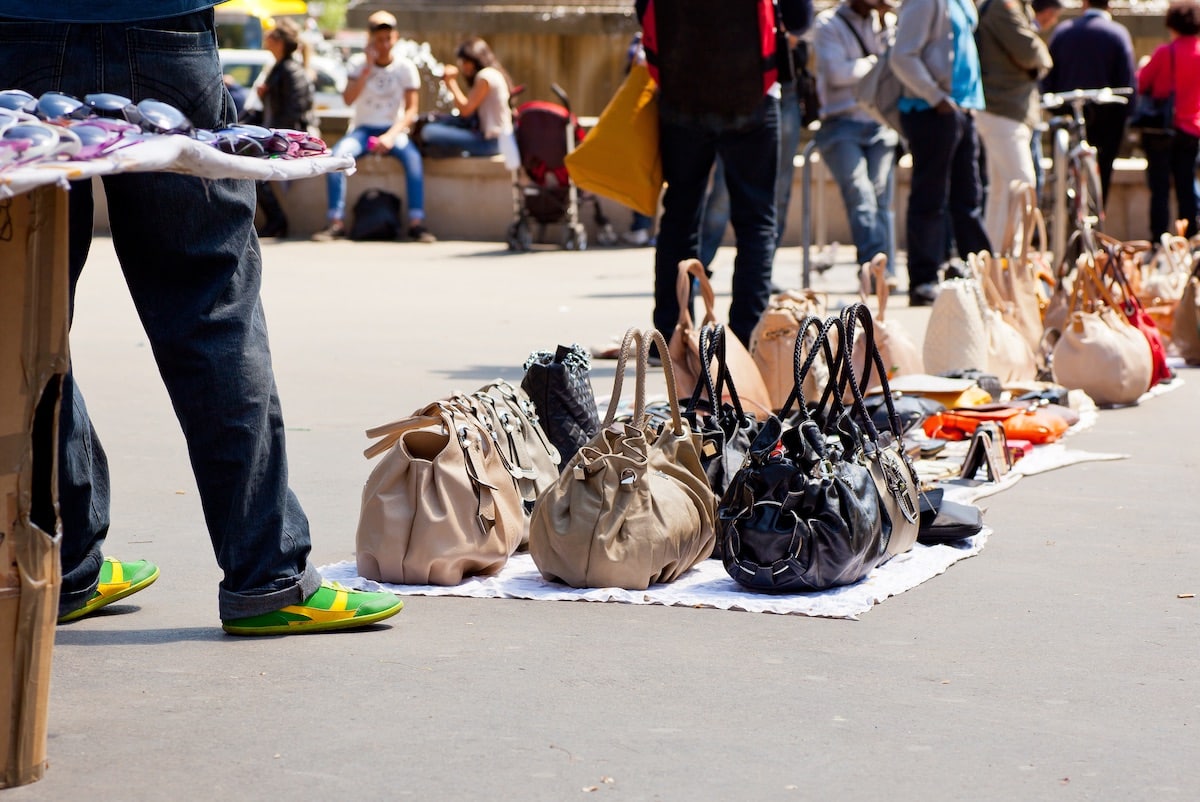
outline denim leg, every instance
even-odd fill
[[[499,141],[484,139],[477,131],[460,126],[437,122],[429,122],[421,128],[421,139],[426,144],[465,152],[472,156],[493,156],[499,153]]]
[[[326,174],[327,194],[327,220],[332,221],[342,221],[345,216],[347,177],[344,171],[334,171]],[[369,129],[359,126],[342,138],[333,146],[331,156],[347,156],[356,159],[367,150],[367,142],[371,134]]]
[[[781,83],[780,116],[780,155],[775,196],[777,224],[776,229],[776,241],[781,243],[786,227],[795,173],[794,160],[798,150],[801,133],[801,111],[797,93],[797,82]]]
[[[951,159],[959,138],[959,128],[952,115],[942,115],[932,109],[901,113],[901,122],[912,156],[912,169],[906,226],[908,257],[909,290],[921,284],[937,282],[939,268],[945,255],[948,232],[947,207],[949,192]]]
[[[1187,220],[1188,229],[1186,235],[1190,237],[1197,233],[1197,200],[1195,187],[1197,154],[1200,147],[1200,139],[1178,130],[1172,139],[1171,150],[1171,162],[1172,182],[1175,187],[1178,219]]]
[[[422,154],[410,137],[404,147],[393,147],[390,154],[399,160],[404,167],[406,179],[406,188],[409,220],[415,223],[425,219],[424,202],[424,187]]]
[[[288,486],[282,427],[259,296],[261,261],[253,225],[255,194],[253,181],[207,181],[188,176],[149,172],[105,177],[114,245],[128,286],[185,436],[214,550],[225,576],[220,586],[220,614],[224,619],[268,612],[302,600],[319,586],[320,576],[308,562],[308,522]],[[101,88],[134,98],[158,97],[179,107],[197,126],[210,128],[233,122],[235,110],[221,83],[212,9],[179,17],[127,25],[0,24],[0,83],[38,93],[52,88],[79,95]],[[59,500],[81,524],[64,517],[64,577],[71,577],[94,565],[95,574],[66,591],[82,593],[99,573],[99,546],[105,532],[86,531],[107,520],[107,468],[74,381],[65,382],[67,437],[60,439]],[[70,264],[75,279],[90,240],[90,214],[72,216]],[[88,205],[91,197],[72,202],[73,212]],[[84,555],[79,566],[67,563],[78,554]],[[63,601],[62,612],[79,607]]]
[[[775,190],[779,159],[779,100],[768,96],[763,100],[752,124],[743,129],[721,133],[717,140],[717,149],[724,164],[730,197],[731,215],[737,246],[732,282],[728,329],[749,348],[751,334],[769,301],[771,276],[776,245],[776,222]]]
[[[667,185],[663,197],[663,213],[659,223],[655,261],[653,324],[668,339],[678,322],[679,310],[675,287],[679,261],[697,257],[699,245],[699,231],[705,194],[716,154],[715,135],[696,128],[660,120],[659,127],[664,181]]]
[[[980,149],[973,116],[960,112],[954,115],[958,126],[959,136],[951,158],[948,203],[958,255],[965,260],[969,254],[992,249],[983,220],[983,191],[979,168]]]
[[[699,258],[706,268],[710,266],[722,241],[730,219],[730,200],[725,178],[725,171],[720,158],[718,156],[712,175],[711,183],[704,208],[700,234],[700,253]]]
[[[880,235],[884,244],[882,250],[888,258],[887,273],[890,277],[896,274],[895,255],[895,215],[893,206],[895,189],[895,166],[898,138],[897,133],[882,125],[874,125],[874,133],[868,142],[866,152],[869,175],[875,192],[877,224],[881,229]]]
[[[887,252],[886,221],[881,218],[878,202],[880,193],[887,190],[885,177],[871,170],[880,168],[884,148],[870,145],[876,126],[853,120],[836,118],[825,122],[817,133],[817,141],[821,157],[837,184],[844,204],[860,264],[870,260],[878,253]],[[872,156],[876,163],[872,166]]]

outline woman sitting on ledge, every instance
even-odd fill
[[[457,65],[443,64],[443,81],[453,96],[459,117],[443,118],[425,124],[421,129],[420,137],[428,154],[443,152],[485,157],[500,154],[500,137],[511,135],[513,127],[509,100],[512,86],[510,78],[485,41],[473,36],[460,44],[456,52]],[[461,72],[470,94],[464,94],[457,80]]]

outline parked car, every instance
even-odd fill
[[[344,109],[343,94],[347,80],[345,68],[337,59],[321,56],[312,56],[309,61],[309,68],[314,71],[315,85],[314,106],[317,111]],[[239,86],[251,90],[260,80],[264,80],[274,60],[271,54],[264,50],[220,49],[219,56],[223,73],[231,77]],[[251,109],[258,100],[256,93],[248,90],[246,99]]]

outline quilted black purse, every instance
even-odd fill
[[[813,592],[858,582],[887,557],[887,545],[893,527],[862,454],[876,445],[842,405],[840,388],[849,383],[861,415],[861,392],[852,371],[845,377],[849,360],[845,327],[841,319],[833,316],[823,323],[811,315],[802,322],[801,331],[817,326],[821,332],[803,360],[804,337],[798,337],[794,363],[794,388],[780,416],[769,418],[751,446],[746,464],[735,474],[718,507],[723,563],[731,578],[747,589],[772,593]],[[820,352],[830,364],[831,377],[820,401],[810,410],[802,391],[803,382]],[[799,407],[795,425],[785,426],[781,419],[786,419],[794,403]]]
[[[599,432],[600,422],[590,378],[590,358],[579,345],[565,346],[560,344],[555,352],[541,351],[532,353],[524,365],[525,374],[520,385],[536,407],[539,424],[561,457],[560,466],[565,466],[580,448],[591,440]]]

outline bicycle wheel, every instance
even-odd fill
[[[1102,187],[1095,150],[1090,147],[1078,148],[1076,156],[1072,161],[1069,193],[1071,197],[1071,216],[1075,228],[1080,228],[1085,220],[1091,223],[1092,229],[1101,230],[1104,220]]]

